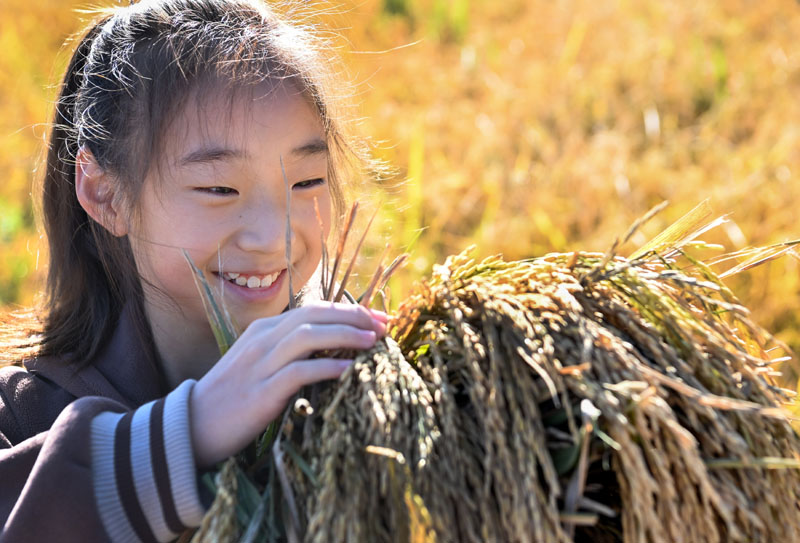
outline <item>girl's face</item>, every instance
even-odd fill
[[[276,315],[287,306],[289,293],[286,251],[287,185],[291,196],[291,260],[293,287],[296,291],[308,282],[321,260],[322,238],[327,238],[331,220],[331,198],[327,181],[328,159],[323,128],[315,111],[294,87],[285,83],[260,87],[253,93],[242,92],[233,99],[223,91],[203,100],[190,99],[168,131],[160,163],[145,180],[138,209],[139,214],[130,239],[139,272],[144,281],[146,307],[158,339],[160,327],[185,339],[208,337],[210,333],[202,302],[182,250],[186,250],[211,283],[217,285],[234,320],[243,328],[257,318]],[[322,235],[314,206],[317,200],[322,221]]]

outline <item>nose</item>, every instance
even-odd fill
[[[287,222],[286,209],[286,202],[266,194],[256,196],[254,194],[241,209],[240,224],[237,240],[238,247],[244,251],[251,252],[259,252],[274,255],[283,255],[285,251]],[[292,231],[292,240],[295,235]]]

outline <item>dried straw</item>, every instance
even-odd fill
[[[308,404],[288,412],[278,437],[280,463],[267,462],[248,474],[264,512],[250,541],[277,541],[287,537],[309,541],[476,542],[483,541],[591,542],[800,541],[800,442],[781,406],[788,396],[767,379],[773,339],[750,320],[747,312],[708,267],[683,256],[674,243],[664,251],[650,250],[633,260],[602,253],[553,254],[525,261],[507,262],[496,256],[477,263],[466,253],[450,258],[404,302],[392,319],[392,338],[361,354],[335,385],[315,388]],[[238,513],[253,524],[253,514]]]

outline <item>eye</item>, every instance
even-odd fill
[[[301,189],[314,187],[317,186],[322,185],[326,182],[324,178],[316,178],[312,179],[303,181],[293,184],[293,188],[301,188]]]
[[[197,187],[196,191],[197,190],[201,192],[216,195],[224,195],[237,194],[237,192],[234,188],[219,186],[213,186],[211,187]]]

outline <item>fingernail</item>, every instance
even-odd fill
[[[360,330],[360,334],[364,339],[374,343],[377,339],[377,335],[375,331],[371,330]]]
[[[346,360],[341,360],[339,363],[339,367],[341,370],[345,370],[353,363],[353,359],[344,359]]]
[[[377,320],[384,323],[388,321],[388,314],[384,312],[379,310],[371,309],[370,311],[374,320]]]
[[[374,327],[375,331],[379,337],[382,337],[386,335],[387,329],[386,324],[379,321],[374,321]]]

